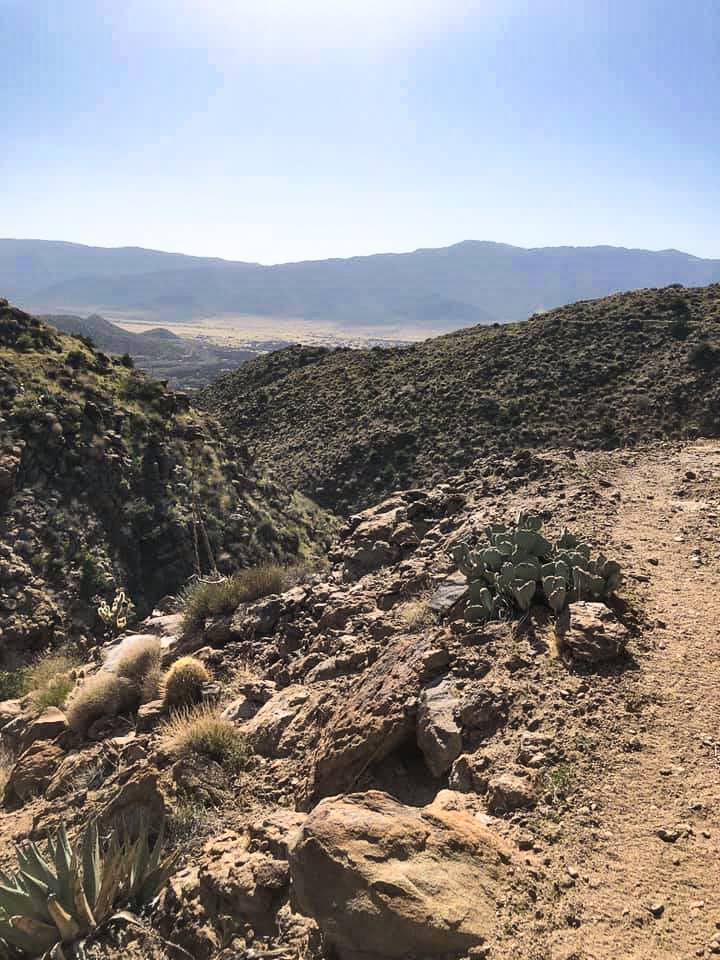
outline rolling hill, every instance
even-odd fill
[[[473,463],[480,456],[509,454],[524,448],[558,447],[607,449],[656,439],[720,435],[720,284],[694,289],[672,287],[636,291],[569,305],[517,324],[494,327],[478,326],[402,348],[353,350],[294,347],[263,356],[218,379],[201,394],[201,401],[247,444],[261,467],[339,512],[356,511],[396,488],[439,482]]]
[[[139,368],[168,381],[174,388],[195,389],[257,355],[258,350],[248,350],[202,342],[196,339],[181,337],[168,330],[157,328],[140,333],[125,330],[97,314],[83,317],[66,314],[51,314],[41,318],[59,331],[72,335],[89,337],[99,349],[116,355],[129,354]]]
[[[720,280],[720,260],[706,260],[673,250],[655,252],[603,246],[525,249],[498,243],[467,241],[446,248],[266,266],[132,248],[107,249],[60,242],[0,239],[0,290],[26,308],[43,312],[118,312],[136,314],[160,323],[218,314],[248,314],[272,317],[302,317],[345,329],[359,326],[389,329],[450,330],[470,325],[524,320],[529,314],[576,300],[601,297],[624,289],[665,286],[672,283],[703,285]]]

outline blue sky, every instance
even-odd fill
[[[0,236],[62,239],[106,246],[135,245],[268,263],[445,245],[469,238],[531,246],[604,243],[654,249],[673,247],[702,256],[720,257],[720,3],[716,0],[235,0],[0,0],[0,48],[4,76],[0,94]]]

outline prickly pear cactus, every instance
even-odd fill
[[[600,553],[593,559],[590,546],[565,528],[554,542],[543,536],[541,517],[531,512],[521,510],[513,524],[490,524],[485,529],[486,542],[458,544],[453,551],[455,562],[468,580],[468,593],[464,617],[468,622],[479,623],[516,613],[527,614],[534,603],[545,604],[558,616],[571,601],[578,599],[598,599],[614,593],[621,586],[622,576],[619,564]]]

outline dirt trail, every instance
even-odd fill
[[[576,841],[578,884],[571,892],[582,909],[582,924],[556,938],[554,956],[570,959],[671,960],[720,954],[720,444],[702,441],[674,451],[659,451],[609,476],[622,497],[612,532],[613,552],[632,559],[630,569],[647,571],[651,578],[640,586],[644,609],[654,626],[636,663],[640,674],[634,705],[629,703],[623,742],[605,744],[602,767],[590,787],[601,810],[597,831]],[[661,829],[669,830],[668,841],[657,835]]]

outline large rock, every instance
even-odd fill
[[[427,765],[433,776],[439,777],[448,771],[462,751],[462,735],[454,717],[455,712],[459,705],[457,693],[451,682],[443,679],[422,690],[417,721],[417,742],[423,754]]]
[[[65,714],[56,707],[48,707],[36,718],[32,722],[23,736],[20,749],[25,750],[38,741],[58,741],[68,730],[68,724]]]
[[[527,808],[533,805],[535,797],[532,785],[528,780],[510,773],[504,773],[490,779],[488,785],[487,801],[489,810],[493,813],[505,813]]]
[[[323,800],[307,818],[290,847],[290,867],[296,907],[316,920],[328,943],[343,960],[437,955],[463,951],[480,944],[495,932],[496,900],[507,895],[511,884],[522,884],[522,873],[503,841],[466,812],[445,810],[436,805],[423,808],[407,807],[380,791]]]
[[[291,685],[277,693],[261,707],[249,721],[242,728],[251,741],[255,752],[267,757],[289,756],[307,733],[307,728],[313,726],[313,715],[320,700],[320,694],[302,685]]]
[[[58,745],[44,741],[37,741],[18,758],[11,770],[5,790],[5,800],[7,804],[14,805],[21,804],[31,797],[43,795],[65,754]]]
[[[562,653],[569,656],[574,662],[591,665],[617,658],[624,653],[629,639],[629,632],[610,609],[600,602],[577,602],[570,605],[569,611],[570,627],[559,637],[559,645]]]
[[[338,702],[332,715],[326,719],[324,732],[317,750],[309,798],[332,795],[351,789],[366,768],[387,756],[407,740],[414,737],[419,697],[423,684],[432,678],[435,664],[441,665],[447,663],[446,651],[440,649],[430,636],[423,639],[404,638],[391,646],[357,681],[349,693]]]
[[[200,887],[200,898],[208,916],[227,915],[235,919],[250,921],[257,932],[268,934],[274,931],[274,917],[290,878],[287,861],[275,859],[258,852],[248,852],[246,838],[230,832],[211,840],[206,844],[198,876]]]

